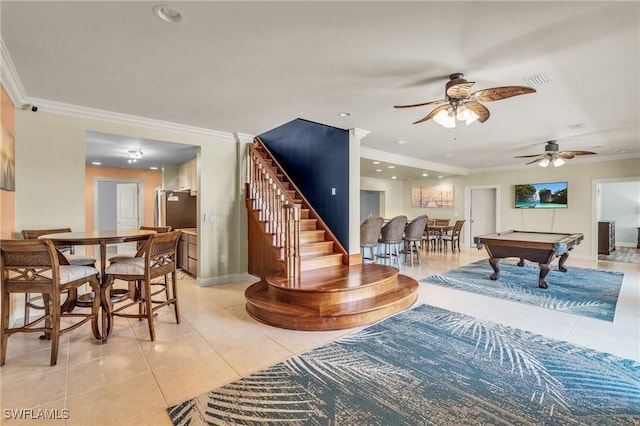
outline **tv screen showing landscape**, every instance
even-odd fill
[[[559,208],[568,208],[567,194],[568,186],[567,182],[552,182],[550,183],[540,183],[515,185],[515,208],[534,208],[538,209]]]

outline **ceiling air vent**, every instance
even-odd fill
[[[571,124],[567,126],[571,129],[579,129],[586,128],[586,124],[584,123],[577,123],[575,124]]]
[[[543,73],[535,75],[534,75],[523,79],[527,85],[532,86],[538,86],[549,83],[550,81],[548,76],[547,73]]]

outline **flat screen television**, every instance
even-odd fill
[[[568,197],[567,199],[568,186],[568,182],[551,182],[547,183],[539,183],[515,185],[515,208],[528,208],[543,209],[564,208],[568,208]]]

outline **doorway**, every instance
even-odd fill
[[[498,232],[500,220],[499,214],[500,194],[498,186],[482,186],[478,187],[465,187],[465,219],[468,224],[464,233],[465,246],[469,247],[473,247],[473,237]]]
[[[622,248],[628,251],[629,256],[613,252],[620,255],[619,261],[637,263],[638,256],[637,251],[640,244],[640,177],[630,177],[626,178],[613,178],[593,179],[592,184],[592,232],[591,257],[595,259],[599,259],[598,250],[598,222],[604,220],[614,221],[615,232],[614,237],[616,248]],[[615,260],[613,255],[609,260]]]
[[[382,192],[378,191],[366,190],[360,190],[360,222],[364,221],[367,217],[377,217],[381,216],[381,210]]]
[[[103,231],[114,231],[120,229],[137,229],[140,225],[140,217],[144,217],[144,184],[142,180],[134,179],[101,177],[93,180],[93,229]],[[116,249],[108,248],[108,254],[114,254],[122,251],[135,250],[135,243],[131,245],[119,245]]]

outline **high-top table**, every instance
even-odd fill
[[[153,230],[134,230],[99,231],[81,232],[71,232],[41,235],[38,239],[44,239],[51,240],[54,245],[99,245],[100,249],[100,273],[101,293],[103,293],[105,288],[106,246],[109,244],[116,244],[129,242],[146,240],[152,234],[156,234]],[[106,343],[108,332],[111,328],[111,316],[109,304],[106,301],[107,294],[95,295],[101,298],[101,304],[103,311],[103,320],[102,341]]]

